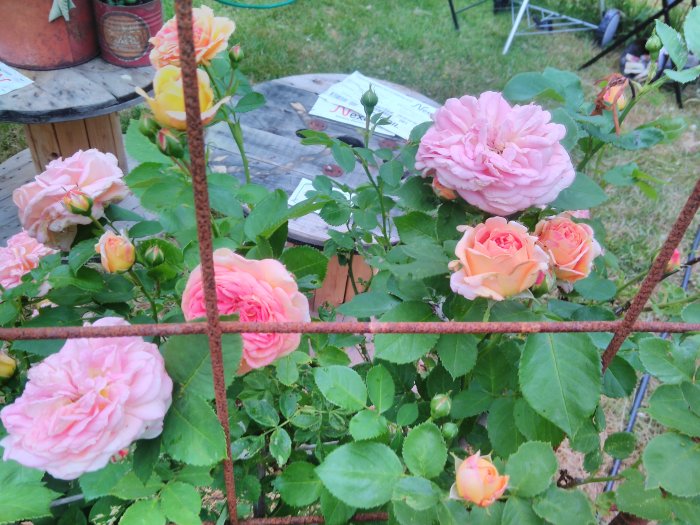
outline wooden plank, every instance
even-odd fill
[[[321,288],[317,290],[314,296],[313,305],[312,307],[315,311],[326,302],[334,306],[338,306],[345,301],[345,294],[348,278],[348,266],[340,266],[337,256],[333,256],[330,261],[325,279]]]
[[[4,244],[5,240],[21,230],[17,210],[11,197],[14,189],[32,180],[36,174],[29,150],[25,149],[4,162],[0,166],[0,244]]]
[[[84,119],[75,121],[62,122],[53,124],[60,149],[60,153],[63,158],[69,157],[79,150],[86,150],[90,147]]]
[[[55,129],[53,124],[31,124],[26,126],[27,142],[32,153],[37,173],[44,171],[47,164],[56,158],[61,157],[61,150],[56,133]]]
[[[126,68],[122,68],[108,63],[100,59],[96,59],[75,67],[72,69],[112,94],[117,101],[123,101],[140,96],[135,93],[135,87],[140,87],[149,92],[155,71],[152,67]]]
[[[127,174],[129,170],[129,165],[125,149],[123,136],[121,130],[121,125],[118,113],[110,113],[109,118],[114,139],[115,150],[113,152],[117,158],[119,167]]]
[[[126,156],[121,131],[121,127],[118,114],[114,113],[112,114],[90,118],[84,121],[86,129],[89,146],[91,148],[95,148],[103,152],[108,152],[113,154],[118,158],[120,169],[125,170],[127,166],[126,161]]]

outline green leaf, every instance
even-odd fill
[[[479,338],[470,334],[442,334],[437,342],[436,349],[443,367],[449,372],[453,379],[460,377],[471,371],[476,362],[477,354],[477,346]]]
[[[313,278],[316,283],[321,284],[325,278],[329,261],[328,257],[318,250],[308,246],[298,246],[287,249],[283,252],[280,260],[295,277],[298,280],[308,277]]]
[[[635,449],[637,443],[636,436],[629,432],[617,432],[609,435],[606,440],[604,446],[604,451],[615,459],[624,459],[630,456]]]
[[[133,466],[134,473],[143,484],[147,483],[153,473],[153,469],[159,458],[161,447],[161,436],[151,439],[142,439],[137,442],[134,453]]]
[[[576,122],[564,108],[557,108],[551,112],[552,117],[552,121],[563,125],[566,129],[566,135],[560,142],[567,150],[571,150],[577,143],[579,139],[579,127]]]
[[[418,511],[429,509],[437,504],[440,495],[429,480],[419,477],[404,477],[395,486],[392,498],[393,501],[399,501]]]
[[[0,461],[0,486],[7,487],[11,485],[28,484],[34,483],[39,484],[43,478],[44,472],[40,470],[26,467],[12,460],[8,460]]]
[[[587,209],[595,207],[605,202],[608,198],[606,194],[599,185],[590,178],[581,173],[577,173],[573,184],[561,192],[555,201],[549,205],[553,207],[562,210],[568,210]]]
[[[540,95],[545,93],[549,96],[563,102],[563,97],[556,92],[553,83],[538,72],[525,72],[514,75],[506,84],[503,90],[503,96],[508,100],[512,102],[530,102]]]
[[[337,142],[331,148],[331,152],[335,161],[344,172],[348,173],[354,171],[356,160],[351,147],[343,143]]]
[[[518,431],[524,435],[529,441],[544,441],[549,443],[554,447],[558,446],[564,439],[564,432],[551,422],[541,416],[523,399],[517,399],[513,410],[513,414]]]
[[[619,356],[615,356],[613,360],[603,376],[603,395],[612,398],[622,398],[630,396],[634,390],[637,380],[636,371],[630,364]]]
[[[160,490],[163,485],[158,475],[152,474],[146,484],[139,480],[132,469],[127,474],[118,481],[110,491],[109,494],[125,500],[145,498],[151,496]]]
[[[323,488],[321,493],[320,500],[321,513],[324,517],[326,525],[344,525],[349,523],[356,509],[347,505],[332,495],[327,489]]]
[[[655,20],[655,29],[664,46],[673,62],[676,69],[680,71],[685,67],[688,59],[688,51],[685,42],[679,33],[659,19]]]
[[[61,265],[52,270],[49,276],[49,282],[54,289],[57,289],[69,286],[74,286],[82,290],[89,292],[98,292],[102,290],[104,282],[100,273],[94,269],[85,267],[78,269],[74,275],[69,266]]]
[[[615,296],[617,289],[615,285],[612,281],[591,274],[590,276],[575,283],[574,288],[580,295],[587,299],[598,301],[606,301],[611,299]]]
[[[426,241],[433,242],[437,240],[436,236],[434,220],[431,216],[421,212],[413,211],[401,216],[396,217],[394,221],[401,240],[405,244],[411,244],[422,241]]]
[[[74,274],[87,262],[92,258],[96,256],[95,244],[97,243],[97,239],[87,239],[78,243],[72,247],[68,257],[68,263],[71,270]]]
[[[394,487],[402,475],[404,469],[399,459],[388,446],[373,442],[361,442],[342,445],[328,455],[320,466],[316,467],[316,472],[327,489],[336,497],[348,505],[358,508],[370,508],[382,505],[390,500],[393,493]]]
[[[685,306],[682,311],[681,316],[683,320],[688,323],[696,323],[700,322],[700,301],[695,301]]]
[[[237,113],[242,113],[252,111],[261,107],[266,103],[265,97],[262,93],[251,91],[243,96],[235,105],[234,110]]]
[[[51,512],[49,506],[52,500],[59,496],[59,494],[44,487],[43,485],[35,483],[18,483],[7,486],[5,484],[0,492],[0,524],[8,524],[26,520],[30,520],[50,516]]]
[[[694,360],[683,359],[683,356],[678,353],[677,349],[672,341],[652,337],[641,340],[639,344],[639,356],[644,366],[649,373],[666,383],[679,383],[685,380],[690,380],[695,369]]]
[[[678,71],[670,69],[664,70],[664,74],[673,81],[683,84],[689,83],[695,81],[700,75],[700,66],[696,66],[694,67],[685,69],[681,71]]]
[[[391,160],[382,164],[379,169],[379,176],[388,186],[393,187],[398,186],[404,173],[403,165],[399,161]]]
[[[545,523],[534,511],[530,502],[514,496],[510,496],[505,505],[502,518],[501,525],[544,525]]]
[[[545,418],[553,422],[568,434],[573,435],[588,417],[593,414],[597,406],[602,382],[600,358],[598,352],[586,334],[532,334],[528,336],[521,359],[520,370],[520,384],[525,398],[532,407]]]
[[[231,443],[231,452],[233,460],[247,460],[253,457],[265,447],[265,439],[263,435],[249,435],[236,440]]]
[[[384,366],[380,365],[376,365],[369,370],[366,377],[367,388],[370,400],[378,413],[382,413],[393,406],[395,391],[395,385],[392,376]]]
[[[353,416],[349,424],[349,431],[355,441],[370,440],[378,437],[388,432],[387,423],[386,419],[377,412],[372,410],[362,410]]]
[[[697,56],[700,56],[700,9],[695,8],[689,11],[685,18],[683,29],[685,39],[688,49]]]
[[[92,506],[89,513],[89,523],[92,525],[114,525],[127,503],[115,497],[108,496],[99,499]]]
[[[570,490],[566,490],[556,487],[552,487],[534,503],[533,508],[536,514],[547,521],[555,525],[592,525],[596,523],[589,499],[584,493],[576,489]]]
[[[350,411],[357,411],[365,408],[367,397],[367,390],[359,374],[352,369],[344,366],[335,365],[335,366],[318,368],[314,369],[314,378],[317,386],[326,399],[335,405]]]
[[[680,385],[660,385],[653,393],[649,401],[648,414],[660,423],[668,427],[679,431],[692,437],[700,437],[700,405],[697,397],[700,393],[700,389],[697,385],[685,382]]]
[[[176,399],[168,412],[164,424],[162,438],[165,449],[175,460],[194,465],[211,465],[223,459],[226,455],[226,447],[223,430],[214,412],[208,403],[201,397],[191,394]]]
[[[199,515],[202,505],[201,496],[195,487],[189,484],[177,481],[174,481],[167,484],[162,491],[160,495],[161,508],[167,518],[171,521],[178,525],[201,525],[201,521]]]
[[[493,446],[494,452],[502,458],[506,458],[513,454],[526,439],[516,428],[514,416],[515,400],[512,398],[502,397],[496,399],[490,407],[486,425],[489,439]]]
[[[290,464],[274,482],[275,486],[284,502],[294,507],[302,507],[310,505],[318,499],[321,493],[322,487],[317,471],[311,463],[305,462],[295,462]]]
[[[450,499],[447,499],[440,502],[437,508],[438,520],[441,525],[462,525],[469,522],[470,516],[462,503],[458,501]]]
[[[208,341],[206,335],[197,335],[172,336],[162,345],[161,349],[164,357],[166,369],[170,377],[177,383],[181,385],[180,390],[183,395],[194,394],[205,399],[214,399],[213,374]],[[224,363],[224,374],[227,386],[231,384],[240,365],[242,353],[242,340],[239,334],[225,334],[222,338],[222,347]]]
[[[416,403],[408,403],[400,406],[397,412],[396,419],[396,423],[400,426],[406,426],[410,425],[415,422],[418,417],[418,408]]]
[[[139,124],[137,120],[131,120],[127,129],[125,140],[125,144],[126,150],[130,157],[141,163],[146,163],[171,164],[170,159],[160,152],[157,146],[139,132]]]
[[[247,238],[254,242],[259,237],[267,237],[280,227],[288,218],[288,211],[287,194],[282,190],[278,189],[268,195],[254,207],[246,219],[244,229]]]
[[[126,509],[119,522],[119,525],[165,525],[166,521],[166,517],[161,510],[156,499],[135,501],[131,506]]]
[[[295,351],[279,359],[275,362],[276,372],[276,378],[286,386],[291,386],[295,384],[299,377],[298,365],[310,362],[310,359],[308,355],[302,352]]]
[[[660,487],[677,496],[684,497],[692,497],[700,494],[700,478],[696,475],[700,470],[700,445],[694,442],[691,438],[673,433],[665,433],[654,438],[647,445],[643,453],[643,463],[647,473],[646,488],[653,488]]]
[[[669,502],[660,489],[646,489],[644,485],[644,480],[643,476],[640,472],[633,470],[628,470],[623,473],[627,479],[618,486],[615,495],[616,504],[619,510],[649,520],[664,520],[670,517],[670,512]]]
[[[431,508],[421,511],[417,511],[401,501],[397,500],[392,502],[391,509],[392,511],[391,516],[395,519],[391,520],[395,523],[397,522],[401,525],[433,525],[436,518],[436,508]]]
[[[477,381],[472,381],[468,389],[458,393],[452,400],[452,408],[450,416],[454,419],[461,419],[474,416],[485,412],[490,406],[494,400],[494,396],[483,388]]]
[[[408,434],[404,442],[402,453],[406,465],[413,474],[429,478],[433,478],[439,475],[442,471],[447,459],[447,449],[441,433],[438,427],[434,424],[430,422],[426,422],[413,428]]]
[[[439,339],[439,335],[435,334],[379,334],[374,337],[376,357],[395,363],[407,363],[419,359],[433,348]],[[409,301],[398,305],[381,317],[381,321],[411,321],[415,322],[436,321],[437,319],[429,305],[418,301]]]
[[[284,428],[276,428],[271,435],[269,448],[272,456],[280,467],[284,466],[291,454],[291,448],[292,444],[290,436]]]
[[[521,445],[515,453],[510,456],[507,463],[505,473],[509,475],[509,490],[518,496],[528,498],[535,496],[543,492],[551,485],[553,477],[557,470],[558,463],[550,444],[541,442],[531,441]]]
[[[276,427],[279,423],[279,416],[275,408],[267,399],[263,398],[264,399],[247,399],[243,401],[243,406],[247,414],[255,421],[263,427]]]
[[[84,474],[78,480],[86,501],[90,501],[100,497],[109,495],[122,478],[126,477],[130,470],[129,464],[125,462],[119,463],[110,463],[102,469]]]
[[[397,305],[400,302],[392,296],[385,292],[375,291],[370,291],[356,295],[349,301],[339,306],[336,310],[343,315],[359,318],[367,318],[383,314]]]

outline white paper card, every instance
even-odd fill
[[[0,63],[0,96],[33,83],[33,81],[12,68],[1,62]]]

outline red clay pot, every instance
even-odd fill
[[[138,67],[150,65],[148,55],[152,47],[148,41],[150,37],[154,36],[163,25],[161,0],[153,0],[145,4],[124,6],[112,6],[100,0],[94,0],[94,8],[97,24],[99,44],[102,52],[102,58],[108,62],[124,67]]]
[[[52,22],[47,22],[52,3],[52,0],[0,0],[0,61],[16,67],[37,70],[49,70],[70,67],[88,61],[99,54],[91,0],[74,0],[76,8],[70,10],[70,21],[66,22],[61,16]]]

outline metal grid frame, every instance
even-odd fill
[[[0,328],[0,341],[67,338],[207,334],[209,343],[214,383],[216,412],[225,434],[228,457],[223,461],[229,522],[234,525],[283,525],[324,523],[323,516],[290,516],[239,520],[236,511],[236,491],[232,460],[230,454],[230,429],[224,377],[221,339],[223,333],[360,333],[367,334],[390,333],[450,333],[454,334],[499,333],[611,332],[613,337],[602,357],[602,370],[606,369],[627,337],[633,332],[680,332],[700,331],[700,323],[640,322],[638,318],[656,286],[663,277],[665,265],[680,242],[700,206],[700,178],[696,184],[623,318],[616,321],[544,322],[384,322],[281,322],[261,323],[220,321],[217,310],[209,200],[205,161],[204,131],[201,121],[192,26],[192,0],[175,0],[186,110],[187,132],[190,152],[198,237],[206,305],[206,321],[202,323],[176,323],[106,327],[90,327]],[[360,522],[389,520],[386,512],[357,513],[352,521]]]

